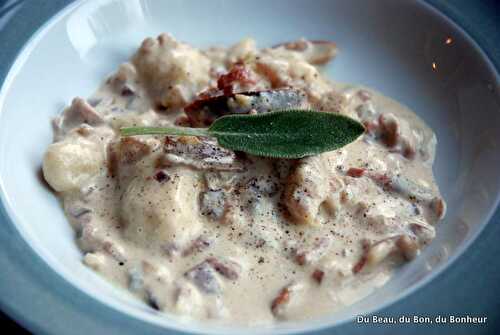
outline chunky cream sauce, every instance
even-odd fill
[[[198,319],[217,319],[225,323],[264,324],[282,320],[301,320],[332,313],[364,297],[388,281],[394,270],[404,262],[413,259],[435,236],[435,224],[444,216],[445,206],[432,175],[436,136],[416,115],[402,105],[367,88],[332,83],[321,74],[320,67],[336,55],[334,43],[303,40],[258,50],[253,40],[247,39],[229,48],[196,49],[163,33],[157,39],[147,38],[130,61],[124,64],[88,99],[76,98],[54,122],[55,142],[48,147],[43,164],[44,177],[62,200],[66,214],[75,230],[85,264],[158,310]],[[301,107],[344,114],[363,122],[367,131],[361,138],[339,150],[297,160],[268,159],[227,151],[209,139],[185,137],[143,136],[120,138],[119,129],[126,126],[206,126],[222,111],[209,105],[214,101],[223,103],[227,111],[264,112],[268,106]]]

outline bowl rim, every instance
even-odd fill
[[[20,248],[25,252],[22,257],[31,261],[30,267],[37,268],[17,273],[26,280],[33,279],[29,272],[35,271],[56,280],[60,285],[64,285],[61,291],[65,291],[66,296],[77,294],[83,299],[78,305],[68,303],[62,299],[62,293],[57,293],[53,290],[45,293],[56,299],[77,318],[82,316],[82,313],[88,312],[88,308],[105,308],[107,312],[113,312],[117,317],[126,316],[139,325],[159,327],[161,329],[176,332],[205,333],[201,328],[196,330],[184,328],[178,324],[166,326],[157,316],[152,318],[141,315],[129,313],[84,291],[55,270],[52,266],[35,251],[28,241],[24,238],[9,214],[13,212],[5,193],[2,177],[0,175],[0,219],[10,235],[12,244],[19,243],[23,246],[13,248],[8,244],[2,251],[15,257]],[[48,17],[41,26],[36,29],[27,40],[20,41],[16,46],[17,50],[12,62],[6,66],[7,72],[4,78],[0,78],[0,114],[4,104],[5,96],[18,69],[22,65],[36,43],[55,23],[88,0],[77,0],[57,9],[56,13]],[[382,310],[414,293],[444,273],[444,269],[450,267],[477,239],[480,234],[491,221],[496,212],[500,213],[500,195],[497,196],[492,207],[476,232],[464,243],[458,247],[454,255],[441,264],[428,276],[420,282],[411,286],[406,290],[396,295],[387,302],[369,310],[369,315]],[[500,80],[500,71],[495,65],[490,56],[471,36],[461,25],[441,11],[435,6],[424,0],[416,0],[415,4],[420,5],[431,15],[437,16],[441,20],[446,22],[451,28],[464,37],[467,42],[479,55],[498,84]],[[325,320],[315,326],[305,326],[305,322],[298,323],[302,329],[272,328],[254,328],[250,329],[233,326],[215,327],[206,333],[219,333],[221,330],[229,334],[234,332],[243,333],[253,332],[258,329],[261,333],[285,334],[293,334],[319,331],[340,326],[355,319],[355,315],[341,319],[333,324]],[[0,309],[24,326],[37,333],[48,333],[49,326],[42,317],[37,319],[37,315],[30,315],[30,321],[22,311],[22,306],[30,301],[7,301],[0,299]],[[44,288],[40,286],[32,286],[35,290],[41,292]],[[2,231],[0,231],[0,242],[2,239]],[[109,322],[102,318],[101,322]],[[0,287],[6,284],[0,283]]]

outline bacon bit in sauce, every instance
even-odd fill
[[[208,126],[219,117],[224,115],[233,114],[265,113],[275,109],[298,108],[303,108],[306,104],[307,97],[303,91],[298,89],[284,88],[265,90],[253,91],[240,91],[237,93],[215,93],[214,95],[209,91],[196,99],[190,104],[185,107],[184,110],[189,119],[191,124],[195,127]]]
[[[211,246],[211,242],[204,237],[202,236],[201,236],[192,241],[192,243],[182,252],[182,256],[187,256],[204,251],[205,250]]]
[[[150,153],[150,148],[148,145],[130,137],[126,137],[121,139],[120,146],[120,151],[121,161],[126,164],[132,164],[137,162]]]
[[[346,190],[342,190],[340,193],[340,202],[343,204],[348,203],[346,202],[350,200],[350,194]]]
[[[312,273],[311,277],[319,284],[321,284],[322,281],[325,273],[321,270],[317,269]]]
[[[250,84],[252,85],[256,83],[252,77],[250,71],[241,63],[235,63],[229,72],[220,76],[217,82],[218,89],[223,91],[225,95],[229,95],[233,93],[235,88],[235,84],[239,84],[243,86]]]
[[[404,157],[410,160],[414,159],[416,155],[416,151],[414,147],[405,142],[403,147],[403,151],[402,153]]]
[[[200,100],[207,99],[215,97],[220,96],[222,95],[221,90],[217,89],[219,88],[211,87],[199,93],[197,97],[197,100]]]
[[[371,173],[371,178],[378,184],[382,187],[392,190],[392,178],[385,174],[377,173],[373,173],[372,175]]]
[[[367,261],[367,260],[366,256],[362,256],[360,260],[355,265],[352,270],[352,271],[354,274],[358,273],[362,270],[365,265]]]
[[[418,254],[419,250],[419,248],[416,242],[407,235],[402,236],[396,240],[396,245],[406,261],[410,261],[415,258]]]
[[[363,124],[365,128],[365,132],[370,135],[375,135],[377,131],[378,127],[378,122],[374,121],[364,121]]]
[[[320,40],[311,40],[301,39],[299,40],[285,43],[274,46],[274,48],[283,47],[288,50],[296,51],[302,53],[305,60],[311,64],[322,65],[327,63],[335,56],[337,52],[337,48],[335,43],[330,41]]]
[[[276,315],[278,311],[278,308],[284,304],[288,303],[290,299],[290,291],[288,287],[284,287],[279,293],[277,297],[275,297],[271,304],[271,311]]]
[[[113,142],[108,144],[107,151],[107,168],[109,176],[113,178],[118,175],[118,171],[121,164],[130,165],[135,163],[141,160],[151,152],[151,148],[146,144],[142,142],[131,137],[126,137],[117,142]]]
[[[199,138],[191,136],[184,136],[176,137],[168,136],[165,138],[164,149],[165,155],[161,156],[159,166],[180,165],[187,165],[200,170],[223,171],[243,171],[244,167],[243,163],[238,161],[234,152],[219,146],[216,140],[205,138]]]
[[[355,265],[352,270],[352,271],[354,274],[358,273],[363,269],[367,262],[367,253],[371,245],[371,243],[369,240],[363,239],[361,243],[362,243],[363,255],[360,259]]]
[[[119,160],[118,153],[114,144],[110,143],[107,148],[107,167],[108,175],[112,178],[116,177],[118,172],[119,162]]]
[[[303,251],[303,253],[297,254],[295,257],[295,261],[297,264],[302,266],[306,264],[306,255]]]
[[[231,280],[235,280],[239,278],[239,271],[235,269],[237,265],[237,264],[232,262],[230,263],[225,264],[214,257],[209,257],[211,258],[207,258],[206,262],[212,266],[214,270],[226,278]]]
[[[358,178],[362,177],[365,172],[365,169],[359,168],[349,168],[349,170],[345,173],[349,176],[354,178]]]
[[[288,50],[299,51],[305,51],[308,47],[308,43],[310,42],[304,39],[300,39],[300,40],[288,42],[287,43],[279,44],[273,47],[275,48],[283,46],[284,48]]]
[[[430,205],[431,209],[433,209],[436,215],[439,219],[443,218],[446,211],[446,207],[445,203],[442,198],[437,197],[432,200]]]
[[[380,115],[378,121],[380,127],[381,137],[382,142],[389,148],[396,146],[399,140],[400,136],[400,128],[396,118],[391,114],[386,113]]]
[[[219,293],[221,290],[219,283],[214,275],[212,266],[206,261],[204,261],[187,271],[184,275],[189,279],[202,291],[206,293],[213,294]]]

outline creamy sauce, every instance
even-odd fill
[[[332,83],[320,73],[317,65],[327,62],[336,52],[334,44],[300,41],[273,48],[257,49],[253,40],[245,40],[230,48],[217,48],[201,51],[164,34],[155,39],[146,39],[131,61],[122,65],[89,100],[77,98],[54,122],[55,141],[48,149],[43,163],[44,176],[62,200],[67,215],[77,234],[77,241],[84,254],[83,262],[117,285],[125,288],[155,309],[195,319],[217,319],[225,323],[264,324],[282,320],[301,320],[332,313],[359,300],[387,282],[396,267],[418,255],[420,249],[433,240],[435,233],[434,224],[444,216],[445,208],[432,174],[436,136],[416,115],[400,104],[369,89]],[[299,160],[266,159],[227,151],[208,139],[150,136],[120,138],[118,131],[123,126],[152,126],[193,125],[194,120],[186,117],[185,107],[217,88],[234,94],[227,102],[243,108],[250,98],[241,92],[292,88],[301,91],[300,106],[347,115],[364,123],[367,131],[360,139],[339,150]],[[196,110],[192,114],[203,122],[211,122]]]

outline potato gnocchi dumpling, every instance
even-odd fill
[[[51,144],[45,154],[43,161],[43,173],[46,180],[53,189],[58,192],[62,192],[80,188],[93,177],[98,174],[103,167],[104,158],[103,149],[99,144],[80,137],[75,137]]]
[[[199,191],[199,182],[196,175],[183,173],[172,176],[168,181],[160,182],[154,179],[145,179],[141,177],[137,177],[130,182],[121,200],[121,211],[122,221],[125,225],[124,231],[126,238],[145,246],[155,242],[164,243],[174,243],[181,246],[198,235],[202,227],[201,221],[195,214],[198,210],[197,198]]]

